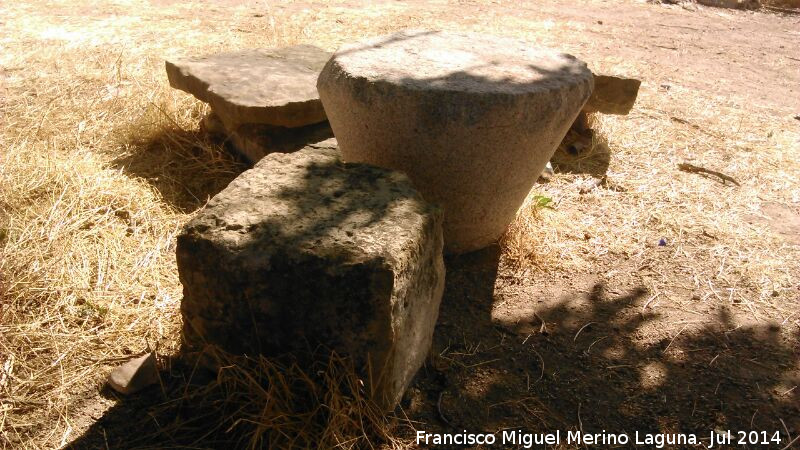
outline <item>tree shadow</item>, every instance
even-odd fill
[[[568,292],[560,287],[542,290],[541,296],[527,300],[527,308],[517,304],[520,282],[500,271],[500,247],[494,246],[478,252],[447,257],[448,277],[429,362],[421,369],[395,415],[405,419],[398,424],[397,434],[413,440],[416,429],[434,433],[489,432],[501,437],[503,431],[550,433],[559,429],[564,440],[568,431],[626,433],[633,443],[635,433],[694,433],[707,446],[711,431],[738,430],[767,431],[771,440],[777,432],[782,444],[754,445],[750,448],[783,448],[800,430],[800,395],[797,391],[800,351],[796,346],[800,330],[787,337],[777,325],[738,325],[728,308],[720,308],[715,317],[674,327],[666,337],[650,338],[658,329],[662,316],[643,306],[648,297],[644,288],[617,289],[590,279]],[[74,444],[73,448],[103,448],[106,441],[116,448],[176,448],[187,444],[204,449],[229,444],[220,433],[199,444],[188,429],[164,427],[165,421],[180,422],[156,407],[161,403],[178,399],[182,390],[199,389],[211,374],[190,381],[193,369],[179,358],[175,363],[184,366],[162,374],[173,397],[161,397],[158,389],[121,401]],[[189,404],[169,410],[174,414],[200,414],[209,418],[220,412]],[[691,445],[666,445],[669,449]],[[464,448],[445,445],[436,448]]]
[[[256,125],[243,125],[229,137],[217,130],[209,130],[202,125],[197,129],[186,130],[173,125],[166,125],[145,138],[132,137],[126,145],[127,151],[111,163],[112,167],[120,169],[125,173],[145,180],[157,191],[167,203],[184,213],[192,212],[203,206],[238,176],[267,154],[274,153],[292,153],[310,145],[329,145],[323,142],[333,136],[327,121],[296,129]]]
[[[303,351],[321,344],[336,348],[348,348],[352,342],[388,342],[389,338],[378,334],[385,329],[372,321],[389,315],[375,297],[406,278],[394,280],[393,276],[430,278],[437,273],[434,248],[441,247],[441,235],[432,227],[441,221],[441,211],[426,204],[403,175],[364,164],[342,163],[334,146],[326,149],[311,149],[302,153],[302,160],[276,155],[263,160],[235,180],[189,223],[177,242],[177,258],[180,278],[185,287],[182,308],[186,335],[207,338],[227,349],[244,354],[274,354],[280,351]],[[397,274],[403,257],[411,257],[420,264]],[[216,298],[223,298],[240,308],[220,307]],[[308,345],[303,338],[317,339]],[[408,250],[421,246],[419,253]]]
[[[639,286],[624,292],[595,281],[570,288],[557,297],[549,296],[562,288],[543,289],[541,295],[519,296],[518,282],[509,286],[499,279],[495,291],[485,285],[479,288],[480,299],[450,287],[442,307],[443,320],[437,325],[431,363],[421,371],[403,406],[415,429],[433,433],[496,433],[499,441],[503,430],[543,433],[577,431],[588,433],[627,433],[633,446],[635,433],[695,433],[699,443],[708,445],[711,430],[731,430],[737,440],[737,431],[766,431],[770,442],[752,447],[782,448],[800,432],[800,350],[797,346],[800,330],[784,330],[777,324],[744,325],[727,307],[720,307],[715,316],[673,325],[646,307],[647,291]],[[474,268],[463,267],[467,272],[457,276],[472,280]],[[684,448],[692,445],[666,445]]]
[[[347,51],[375,52],[374,60],[358,60],[351,53],[353,72],[345,77],[339,75],[349,67],[336,67],[336,57],[329,61],[318,82],[332,126],[342,149],[348,158],[406,172],[427,198],[444,203],[445,215],[449,205],[460,228],[478,234],[467,222],[480,221],[497,234],[512,220],[590,94],[593,78],[585,65],[569,55],[554,57],[530,49],[530,44],[512,40],[485,45],[478,51],[471,51],[470,45],[444,34],[428,33],[416,48],[407,43],[418,37],[413,31],[394,34],[399,44],[394,41],[379,46],[368,42]],[[514,55],[500,51],[500,45],[520,48]],[[363,133],[372,128],[395,131],[391,133]],[[473,212],[472,216],[460,217],[455,210]],[[386,70],[368,65],[386,62]],[[385,51],[375,51],[374,47],[386,47]]]
[[[436,31],[428,30],[410,30],[404,33],[396,33],[385,36],[383,39],[372,45],[369,45],[353,48],[349,50],[337,51],[337,54],[343,55],[385,46],[390,45],[394,43],[399,42],[417,37],[428,35],[437,33]]]

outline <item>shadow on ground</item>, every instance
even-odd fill
[[[185,287],[181,305],[186,343],[199,348],[206,341],[245,355],[282,355],[272,360],[220,359],[211,373],[194,366],[189,355],[180,354],[163,361],[162,385],[121,401],[106,411],[72,447],[89,448],[109,442],[112,448],[183,446],[218,448],[252,443],[252,437],[273,429],[282,434],[294,434],[298,422],[327,431],[325,418],[341,419],[343,428],[379,415],[352,418],[353,414],[376,409],[357,399],[374,386],[368,374],[369,361],[361,355],[350,355],[354,369],[335,368],[336,377],[325,370],[296,370],[294,366],[313,367],[304,356],[324,346],[336,349],[352,347],[351,342],[384,342],[390,329],[375,325],[375,309],[385,307],[374,300],[375,292],[387,292],[394,281],[390,270],[400,265],[386,260],[385,252],[408,251],[410,245],[428,245],[419,256],[421,275],[436,273],[435,249],[442,249],[441,233],[434,233],[441,213],[424,203],[405,177],[372,166],[343,163],[334,148],[320,149],[295,160],[265,161],[264,170],[248,170],[215,197],[210,206],[197,214],[177,240],[177,258],[180,278]],[[368,230],[378,236],[393,234],[395,242],[378,251],[351,230]],[[432,241],[416,242],[410,235],[395,236],[402,221],[409,221]],[[249,242],[223,231],[247,229]],[[331,397],[330,391],[316,388],[334,383],[341,393]],[[322,432],[302,430],[305,435],[322,438]],[[232,365],[245,364],[252,372],[242,371]],[[362,377],[363,383],[353,382],[356,373]],[[290,406],[275,408],[276,401]],[[284,441],[267,438],[263,442]]]
[[[800,351],[797,347],[800,329],[788,333],[778,325],[740,326],[727,307],[720,308],[714,318],[703,316],[672,328],[672,335],[658,337],[660,315],[644,307],[650,296],[642,286],[622,287],[609,286],[591,276],[564,289],[540,289],[541,295],[517,296],[519,282],[491,277],[497,270],[496,250],[449,259],[447,287],[430,362],[419,374],[403,405],[415,428],[430,432],[468,432],[501,434],[502,430],[523,430],[529,433],[565,432],[569,431],[625,433],[633,439],[635,433],[696,433],[698,441],[708,443],[711,430],[767,431],[768,445],[751,445],[751,448],[782,447],[800,432]],[[779,437],[781,445],[770,439]]]
[[[452,432],[498,433],[511,429],[537,433],[579,431],[590,433],[695,433],[700,443],[714,430],[765,431],[768,439],[778,434],[781,448],[800,433],[800,351],[797,347],[800,331],[769,324],[742,325],[726,307],[717,308],[713,317],[702,315],[665,328],[662,315],[647,307],[649,295],[642,285],[611,285],[597,276],[566,280],[554,288],[542,280],[519,280],[501,266],[500,249],[496,247],[447,259],[446,287],[429,362],[420,372],[397,411],[397,434],[413,438],[415,428],[431,433]],[[84,434],[70,444],[71,448],[205,448],[236,447],[242,442],[235,432],[237,410],[204,387],[218,377],[198,370],[179,356],[166,362],[168,369],[162,371],[163,384],[129,398],[121,399],[94,422]],[[118,167],[151,183],[172,205],[184,212],[194,211],[236,177],[245,167],[198,132],[169,130],[133,147],[129,155],[114,162]],[[604,176],[610,160],[608,147],[602,140],[585,149],[563,144],[552,160],[557,171]],[[444,83],[470,76],[462,73],[430,82]],[[258,409],[269,395],[244,404]]]
[[[185,130],[168,124],[152,135],[130,139],[127,153],[112,162],[112,166],[121,170],[126,174],[146,180],[157,191],[167,203],[184,213],[192,212],[202,206],[248,167],[246,162],[235,156],[229,148],[229,144],[200,130]]]
[[[542,296],[515,295],[521,282],[501,274],[499,248],[493,248],[447,259],[447,283],[431,356],[394,414],[398,417],[396,434],[413,439],[415,429],[431,432],[487,432],[501,434],[503,429],[546,434],[560,429],[563,437],[567,431],[626,433],[632,440],[635,433],[695,433],[699,442],[708,441],[711,430],[766,431],[768,440],[778,436],[782,444],[753,445],[749,448],[781,448],[800,433],[800,399],[798,369],[800,349],[795,348],[800,329],[787,336],[777,325],[739,326],[725,307],[713,318],[687,322],[670,336],[656,338],[660,316],[644,306],[649,297],[643,287],[613,287],[589,278],[556,296],[553,289],[542,289]],[[194,423],[183,428],[170,425],[184,422],[189,412],[202,421],[231,414],[215,408],[213,402],[202,401],[202,408],[183,401],[185,391],[200,389],[200,384],[189,384],[194,369],[177,360],[170,371],[161,372],[167,390],[157,387],[120,401],[70,446],[74,448],[125,448],[174,447],[212,448],[226,443],[224,430],[198,442]]]

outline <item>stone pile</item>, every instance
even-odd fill
[[[186,225],[177,242],[177,263],[183,290],[184,341],[191,350],[211,343],[238,354],[306,354],[320,346],[353,358],[375,401],[388,410],[395,406],[429,351],[444,284],[443,248],[456,253],[482,248],[499,238],[579,111],[627,113],[636,97],[639,84],[593,76],[584,63],[568,55],[534,48],[524,41],[471,34],[409,31],[344,46],[334,56],[312,46],[232,52],[165,63],[170,84],[210,104],[213,112],[202,120],[203,129],[229,137],[237,150],[256,164],[238,177]],[[341,154],[326,119],[327,112],[342,149]],[[590,98],[593,83],[603,89]]]
[[[374,399],[382,408],[393,409],[428,354],[444,285],[442,211],[424,201],[404,174],[363,164],[344,164],[335,148],[317,147],[289,154],[275,153],[267,156],[218,194],[185,228],[177,242],[177,261],[184,294],[181,309],[184,319],[184,338],[191,348],[210,342],[237,354],[306,354],[320,345],[353,358]]]
[[[273,152],[289,152],[299,150],[307,144],[331,138],[332,134],[315,86],[318,75],[331,54],[311,45],[299,45],[278,49],[261,49],[221,53],[213,55],[165,62],[167,74],[171,86],[189,93],[211,106],[212,113],[201,122],[206,131],[227,136],[236,150],[252,163]]]

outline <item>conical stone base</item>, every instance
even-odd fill
[[[461,253],[482,248],[497,240],[512,220],[532,186],[591,93],[594,79],[585,64],[572,56],[536,48],[526,41],[475,34],[423,31],[404,31],[392,35],[369,39],[341,47],[323,69],[317,84],[319,94],[345,160],[349,162],[364,162],[405,172],[428,201],[440,204],[445,210],[444,234],[446,250],[451,253]]]

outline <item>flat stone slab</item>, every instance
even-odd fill
[[[332,54],[311,45],[297,45],[278,49],[257,49],[222,53],[201,57],[166,61],[166,69],[170,85],[193,95],[200,100],[209,103],[228,129],[235,129],[240,124],[264,124],[286,127],[298,127],[324,121],[326,117],[315,86],[319,72]]]
[[[363,164],[344,164],[329,140],[316,145],[291,154],[275,153],[264,157],[253,169],[246,171],[210,201],[206,208],[187,224],[177,241],[177,262],[184,293],[181,309],[184,319],[184,339],[191,348],[207,341],[235,353],[258,354],[303,354],[321,345],[353,358],[372,394],[374,399],[387,410],[393,408],[428,354],[444,284],[442,212],[424,201],[404,174]]]
[[[407,174],[426,199],[442,206],[445,211],[445,243],[448,253],[461,253],[485,247],[500,237],[591,93],[594,78],[584,63],[569,55],[535,47],[532,43],[520,40],[479,34],[416,30],[408,30],[342,46],[326,65],[319,77],[317,87],[345,161],[362,162],[399,170]]]

